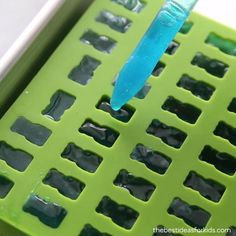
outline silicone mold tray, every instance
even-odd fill
[[[192,14],[189,20],[181,30],[158,64],[144,89],[138,93],[134,99],[119,112],[113,112],[108,104],[116,75],[144,33],[160,7],[161,1],[147,0],[135,7],[126,4],[121,0],[101,0],[94,2],[24,91],[0,121],[0,215],[1,219],[30,235],[81,235],[144,236],[161,235],[152,231],[157,227],[176,228],[232,228],[232,233],[236,224],[234,200],[236,192],[235,183],[236,159],[236,101],[235,86],[236,66],[235,61],[236,43],[230,39],[236,38],[236,32],[196,14]]]

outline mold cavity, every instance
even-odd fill
[[[148,181],[140,177],[137,177],[125,170],[121,170],[118,175],[114,181],[115,186],[119,186],[128,190],[131,195],[139,199],[144,201],[148,201],[152,194],[155,189],[155,186]]]
[[[162,72],[166,66],[163,62],[159,61],[156,65],[152,73],[152,75],[158,77]]]
[[[54,203],[48,202],[36,195],[31,195],[27,202],[26,203],[23,208],[24,211],[38,217],[39,220],[46,225],[53,228],[58,228],[61,223],[65,217],[67,213],[65,209],[58,205]]]
[[[151,88],[151,85],[148,83],[146,83],[143,87],[135,96],[135,97],[139,99],[144,99],[147,95],[149,92]]]
[[[111,235],[106,233],[102,233],[100,232],[91,225],[90,224],[86,224],[79,235],[80,236],[111,236]]]
[[[214,59],[212,59],[201,53],[197,53],[191,62],[193,66],[194,65],[197,66],[203,69],[212,75],[217,77],[221,78],[224,76],[227,71],[229,66],[226,64],[218,60]]]
[[[205,146],[201,153],[199,157],[199,159],[212,165],[217,169],[222,172],[228,175],[234,175],[236,171],[236,158],[226,153],[218,151],[209,146]]]
[[[82,169],[91,173],[94,173],[97,169],[100,164],[101,164],[102,160],[102,158],[96,154],[90,151],[81,149],[81,148],[72,143],[69,143],[61,155],[64,158],[76,163],[76,165]]]
[[[102,214],[112,219],[113,222],[122,227],[126,229],[131,229],[137,219],[139,214],[134,210],[124,205],[120,205],[108,197],[106,195],[100,202],[96,209],[97,212]]]
[[[131,25],[131,21],[126,18],[122,16],[116,15],[109,11],[102,11],[96,19],[96,21],[107,25],[111,28],[119,32],[124,33],[128,30]]]
[[[235,236],[236,234],[236,227],[232,226],[228,228],[230,229],[229,230],[226,235],[227,236]]]
[[[186,179],[184,183],[185,186],[195,190],[199,192],[202,196],[210,200],[215,202],[219,202],[225,190],[225,187],[222,185],[213,180],[209,179],[206,179],[194,172],[190,172]]]
[[[189,33],[189,32],[191,29],[193,25],[193,22],[188,21],[187,20],[181,28],[179,32],[183,34],[185,34]]]
[[[35,124],[23,117],[18,117],[14,124],[11,126],[11,130],[23,136],[29,141],[34,144],[41,146],[47,141],[52,132],[47,128],[39,124]]]
[[[168,209],[168,213],[174,215],[179,218],[183,219],[185,223],[195,228],[201,229],[205,227],[211,216],[210,213],[199,207],[194,205],[190,205],[187,203],[178,198],[175,198]]]
[[[168,229],[162,225],[160,225],[156,227],[153,229],[153,233],[154,232],[152,236],[164,236],[162,235],[169,236],[181,236],[180,234],[176,234],[172,233],[172,230],[170,229]]]
[[[101,126],[94,122],[90,120],[86,120],[80,128],[79,131],[80,132],[92,137],[94,140],[101,144],[105,146],[110,147],[114,144],[119,135],[119,133],[112,129],[104,126]]]
[[[217,136],[219,136],[227,140],[232,144],[236,146],[236,128],[234,128],[230,126],[224,122],[220,121],[217,126],[215,130],[214,129],[214,134]]]
[[[162,109],[163,109],[175,114],[182,120],[192,124],[196,123],[197,120],[201,113],[201,110],[189,104],[185,103],[183,103],[180,101],[171,96],[165,101],[166,102],[162,105]]]
[[[138,13],[143,9],[145,5],[143,1],[137,0],[130,0],[132,1],[128,0],[129,1],[125,0],[111,0],[111,1],[123,6],[127,9],[134,12]]]
[[[232,112],[236,113],[236,98],[233,98],[229,106],[228,105],[228,109],[231,113]]]
[[[179,43],[175,41],[172,41],[169,45],[165,53],[169,54],[170,55],[174,55],[177,50],[179,46]]]
[[[229,55],[236,56],[236,42],[232,40],[224,38],[214,33],[210,33],[205,42],[217,48],[221,51]]]
[[[104,111],[108,113],[113,117],[118,120],[122,121],[123,122],[128,122],[131,118],[133,115],[135,110],[131,106],[125,105],[119,110],[118,111],[114,111],[111,107],[110,103],[110,99],[109,98],[104,96],[104,97],[101,98],[96,107],[97,108]]]
[[[101,63],[101,62],[97,60],[90,56],[86,55],[82,58],[82,59],[79,65],[73,68],[70,73],[69,72],[68,78],[82,85],[84,85],[88,84],[91,79],[93,78],[94,74],[94,72]]]
[[[212,86],[202,81],[198,81],[185,74],[182,76],[177,84],[177,86],[185,89],[189,91],[194,95],[204,100],[209,100],[215,90],[216,89]]]
[[[155,172],[160,174],[164,174],[167,170],[169,166],[171,163],[171,159],[165,155],[159,152],[153,150],[141,144],[137,144],[133,151],[130,155],[132,159],[140,162],[144,164],[145,164],[146,167]]]
[[[71,176],[66,176],[57,170],[55,169],[51,169],[43,180],[43,183],[52,187],[56,189],[63,195],[69,198],[74,200],[77,199],[83,190],[85,186],[85,184]]]
[[[103,35],[100,35],[95,32],[91,31],[93,30],[89,30],[85,32],[80,39],[80,41],[84,43],[92,46],[96,49],[102,52],[107,53],[111,53],[114,48],[116,44],[116,41],[112,39],[107,36]]]
[[[52,97],[50,101],[50,103],[42,112],[42,114],[55,121],[59,121],[64,112],[72,106],[76,98],[62,91],[57,91]]]
[[[185,140],[187,136],[185,133],[176,128],[168,126],[158,120],[154,119],[149,126],[146,131],[147,133],[155,136],[160,138],[163,142],[175,148],[180,148]]]
[[[16,170],[23,172],[28,166],[31,162],[33,158],[31,155],[21,150],[17,149],[15,149],[3,141],[0,141],[0,160],[1,160],[5,161],[8,165]]]
[[[0,199],[2,199],[6,197],[14,185],[14,183],[10,180],[6,178],[5,177],[0,175]]]

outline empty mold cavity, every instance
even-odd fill
[[[236,171],[236,158],[224,152],[220,152],[216,150],[209,146],[205,146],[200,155],[199,154],[199,159],[212,165],[217,169],[222,172],[228,175],[234,175]]]
[[[229,55],[236,56],[236,42],[232,40],[224,38],[214,33],[210,33],[207,38],[205,42],[217,48],[221,51]]]
[[[219,202],[225,190],[225,187],[222,185],[213,180],[209,179],[206,179],[194,172],[190,172],[186,179],[184,183],[185,186],[195,190],[199,192],[202,196],[210,200],[215,202]]]
[[[108,113],[113,117],[118,120],[122,121],[123,122],[128,122],[131,118],[133,116],[135,109],[128,105],[124,105],[120,110],[116,111],[114,111],[111,107],[110,103],[110,99],[107,97],[103,96],[98,103],[96,107],[97,108],[104,111]]]
[[[108,25],[108,26],[116,31],[123,33],[125,33],[131,25],[131,21],[128,19],[124,17],[119,15],[115,15],[115,14],[109,11],[106,10],[102,11],[101,11],[99,15],[95,20],[106,25]]]
[[[222,78],[225,74],[227,71],[229,66],[226,64],[220,61],[215,59],[211,59],[211,58],[201,53],[197,53],[191,62],[193,66],[194,65],[197,66],[203,69],[209,73],[210,74],[217,77]]]
[[[102,233],[96,229],[91,225],[90,224],[86,224],[79,235],[80,236],[111,236],[111,235],[106,233]]]
[[[23,172],[28,166],[31,162],[33,158],[34,157],[24,151],[17,149],[15,149],[3,141],[0,141],[0,160],[2,160],[6,162],[7,164],[8,165],[16,170]]]
[[[157,77],[158,76],[160,75],[166,66],[163,62],[159,61],[156,65],[154,69],[153,70],[152,75]]]
[[[185,34],[189,33],[189,32],[191,29],[193,25],[193,22],[190,21],[186,21],[181,28],[179,32],[183,34]]]
[[[197,120],[201,113],[201,110],[189,104],[185,103],[183,103],[180,101],[171,96],[163,103],[162,108],[163,109],[170,112],[175,114],[182,120],[192,124],[196,123]]]
[[[226,235],[227,236],[236,236],[236,227],[233,226],[229,227],[228,231],[229,230]]]
[[[32,214],[34,216],[38,217],[39,220],[46,225],[53,228],[58,228],[65,217],[67,213],[67,211],[62,207],[54,203],[48,202],[36,195],[31,195],[24,206],[23,205],[23,210],[28,213]]]
[[[0,175],[0,199],[2,199],[6,197],[12,188],[14,184],[12,181],[5,177]]]
[[[142,10],[145,5],[143,1],[137,0],[111,0],[111,1],[123,6],[127,9],[134,12],[138,13]]]
[[[224,122],[220,121],[217,126],[215,130],[214,129],[214,134],[217,136],[219,136],[227,140],[232,144],[236,146],[236,128],[234,128]]]
[[[131,195],[139,199],[144,201],[148,201],[152,194],[155,189],[155,186],[151,183],[143,178],[134,176],[131,172],[130,174],[127,170],[121,170],[114,181],[114,184],[128,190]]]
[[[190,205],[187,203],[178,198],[175,198],[168,209],[168,213],[176,216],[177,217],[182,219],[187,224],[195,228],[201,229],[205,227],[209,220],[211,215],[206,211],[203,209],[199,207],[194,205]]]
[[[161,235],[170,236],[181,236],[180,234],[176,234],[172,233],[172,230],[170,229],[168,229],[162,225],[160,225],[156,227],[153,229],[153,233],[154,232],[152,236],[163,236]]]
[[[72,106],[76,98],[62,91],[57,91],[51,98],[50,103],[42,112],[42,114],[55,121],[59,121],[64,112]]]
[[[139,99],[144,99],[147,95],[149,92],[151,88],[151,85],[148,83],[146,83],[143,87],[135,96],[135,97]]]
[[[72,143],[69,143],[62,153],[61,156],[64,158],[76,163],[76,165],[82,169],[91,173],[94,173],[97,169],[100,164],[101,164],[102,160],[102,158],[96,154],[90,151],[86,150],[84,150],[81,148]]]
[[[185,140],[187,136],[184,132],[178,129],[167,125],[163,123],[158,120],[154,119],[149,126],[146,131],[147,133],[159,138],[165,143],[175,148],[180,148]]]
[[[110,128],[105,126],[101,126],[94,122],[90,120],[86,120],[81,127],[80,126],[79,132],[83,133],[91,137],[96,141],[101,144],[105,146],[110,147],[114,144],[119,135],[119,133],[114,130]]]
[[[83,190],[85,186],[85,184],[75,178],[70,176],[66,176],[57,170],[55,169],[51,169],[43,180],[43,183],[52,187],[56,189],[63,195],[69,198],[74,200],[77,199]]]
[[[170,55],[176,54],[175,53],[177,50],[179,46],[179,43],[173,40],[169,45],[165,53],[169,54]]]
[[[231,113],[232,112],[236,113],[236,98],[233,98],[229,106],[228,105],[228,109]]]
[[[85,32],[80,39],[80,41],[84,43],[92,46],[96,49],[102,52],[107,53],[111,53],[114,48],[116,44],[116,41],[112,39],[107,36],[103,35],[100,35],[95,32],[91,30],[89,30]]]
[[[71,71],[68,76],[68,78],[82,85],[86,85],[92,79],[94,75],[94,73],[97,68],[101,63],[100,61],[90,56],[86,55],[85,55],[80,62],[78,66],[74,67]]]
[[[47,128],[39,124],[32,123],[32,122],[23,117],[18,117],[14,124],[11,126],[11,130],[23,136],[29,141],[34,144],[41,146],[47,141],[52,132]]]
[[[144,164],[149,169],[155,172],[160,174],[164,174],[167,170],[169,166],[171,163],[171,159],[165,155],[159,152],[155,151],[150,148],[145,146],[142,144],[137,144],[133,151],[130,155],[132,159],[140,162]]]
[[[212,86],[202,81],[200,81],[196,80],[185,74],[182,76],[177,84],[177,86],[185,89],[189,91],[194,95],[204,100],[209,100],[215,90],[216,89]]]
[[[102,214],[110,218],[111,218],[112,221],[118,225],[126,229],[131,229],[137,219],[139,214],[134,210],[124,205],[121,205],[117,203],[110,198],[106,196],[100,201],[100,202],[96,209],[97,212]]]

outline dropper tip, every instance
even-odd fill
[[[119,103],[118,101],[114,101],[114,99],[111,99],[110,103],[111,107],[114,111],[116,111],[120,110],[123,105],[124,104]]]

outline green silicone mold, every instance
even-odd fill
[[[160,7],[161,1],[146,0],[138,12],[132,11],[132,7],[122,5],[126,1],[102,0],[94,2],[0,121],[0,219],[29,235],[74,235],[153,236],[155,227],[177,228],[228,228],[236,226],[235,184],[236,158],[236,98],[235,88],[236,64],[235,58],[236,44],[232,39],[236,37],[236,32],[201,16],[193,13],[158,64],[144,89],[119,113],[112,112],[108,104],[112,91],[115,77],[144,33]],[[114,20],[114,15],[124,17]]]

